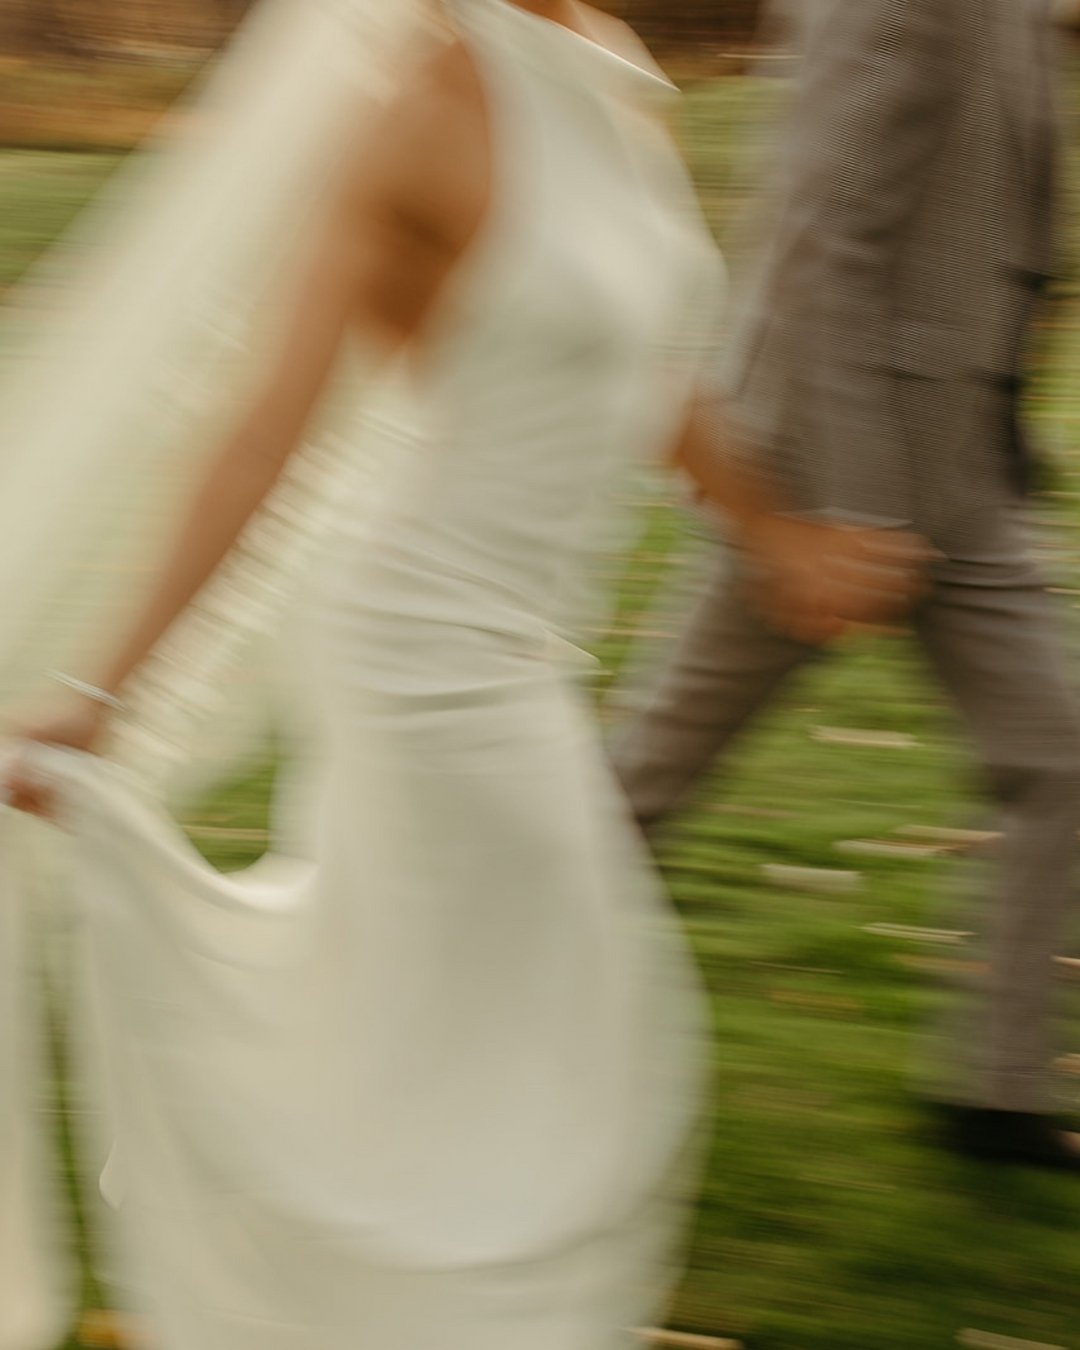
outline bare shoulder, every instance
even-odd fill
[[[616,17],[592,6],[583,5],[582,9],[587,18],[590,36],[615,54],[634,64],[659,72],[661,68],[645,42],[631,25]]]
[[[454,40],[426,47],[402,70],[397,89],[380,115],[348,149],[339,210],[334,214],[332,234],[349,276],[355,317],[399,343],[418,337],[433,303],[486,220],[491,192],[490,140],[484,91],[469,53]]]
[[[478,229],[486,213],[490,189],[490,135],[484,87],[470,52],[459,40],[434,41],[404,73],[398,88],[369,135],[355,149],[349,171],[349,194],[366,212],[392,218],[428,236],[432,245],[460,252]]]

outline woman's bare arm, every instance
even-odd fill
[[[114,695],[154,648],[218,566],[278,478],[298,444],[330,378],[347,334],[353,334],[373,367],[423,339],[424,325],[457,263],[480,228],[488,208],[490,151],[484,97],[470,57],[460,44],[442,47],[412,79],[369,139],[355,149],[319,231],[281,346],[258,396],[220,450],[195,497],[157,581],[121,648],[88,680]],[[84,749],[94,748],[108,716],[102,704],[71,700],[66,714],[25,733],[29,739]],[[33,784],[19,784],[17,773],[8,788],[14,804],[37,810]]]
[[[113,656],[97,683],[108,692],[119,690],[214,571],[278,478],[298,443],[335,366],[345,335],[352,332],[375,365],[415,340],[444,283],[480,223],[486,204],[486,189],[480,172],[485,130],[477,111],[478,91],[470,91],[471,67],[460,47],[443,51],[422,79],[389,112],[373,138],[358,153],[328,215],[301,286],[283,344],[262,391],[220,453],[194,501],[149,602],[120,651]]]
[[[487,203],[482,168],[485,128],[471,66],[461,47],[444,50],[383,120],[376,135],[358,152],[328,219],[301,287],[286,338],[261,395],[221,451],[194,502],[148,605],[97,683],[110,693],[119,690],[210,576],[278,478],[297,445],[330,376],[347,332],[354,332],[374,364],[415,340],[443,285],[478,227]]]

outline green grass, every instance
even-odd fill
[[[926,1144],[910,1087],[923,1025],[942,999],[931,977],[910,958],[949,957],[951,948],[919,946],[865,931],[874,923],[950,926],[953,866],[935,860],[847,859],[834,848],[839,840],[885,836],[906,825],[969,824],[975,807],[971,765],[954,736],[951,719],[913,651],[901,643],[868,642],[805,674],[662,841],[663,863],[712,991],[717,1068],[710,1163],[686,1279],[672,1317],[675,1324],[742,1338],[752,1350],[920,1350],[954,1345],[967,1327],[1057,1346],[1080,1347],[1077,1306],[1080,1266],[1080,1185],[1037,1175],[989,1171],[945,1157]],[[719,80],[693,90],[687,142],[710,217],[736,255],[740,250],[739,210],[753,195],[757,130],[768,123],[775,88],[765,84]],[[9,206],[0,240],[0,277],[12,278],[108,170],[109,160],[12,154],[0,158],[0,187]],[[1033,409],[1056,444],[1063,487],[1052,512],[1064,539],[1075,539],[1076,383],[1080,369],[1080,313],[1067,285],[1045,334]],[[683,546],[682,524],[669,508],[654,506],[642,544],[622,570],[618,631],[601,649],[609,665],[624,657],[648,601]],[[205,804],[202,819],[237,835],[216,841],[210,855],[222,866],[242,866],[259,846],[241,834],[263,826],[272,773],[264,766]],[[857,894],[800,893],[765,882],[763,863],[858,868],[864,880]],[[887,729],[916,738],[907,749],[856,748],[818,743],[811,734],[819,725]],[[1061,547],[1050,563],[1061,584],[1080,585],[1076,549]],[[1079,1079],[1062,1079],[1063,1095],[1078,1106]],[[1066,601],[1065,617],[1076,639],[1076,602]],[[1070,1048],[1080,1051],[1080,1028],[1069,1018]]]
[[[34,151],[8,151],[0,155],[0,200],[4,204],[0,216],[0,293],[15,280],[57,234],[64,229],[85,202],[104,182],[117,160],[109,155],[69,154]]]

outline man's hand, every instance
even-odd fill
[[[896,531],[842,526],[770,514],[760,518],[743,534],[743,545],[751,561],[759,605],[771,623],[797,641],[818,645],[834,640],[851,627],[889,626],[906,617],[926,588],[926,567],[933,553],[919,537]]]
[[[726,425],[724,408],[716,399],[702,394],[696,401],[673,454],[674,462],[691,476],[700,498],[726,516],[751,564],[761,609],[778,630],[806,643],[821,644],[837,638],[850,628],[893,625],[910,611],[926,587],[926,569],[934,553],[920,538],[898,530],[841,525],[789,515],[777,485],[761,467],[760,457],[740,444],[739,436]]]

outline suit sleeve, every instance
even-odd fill
[[[945,134],[959,57],[953,0],[817,0],[821,8],[810,25],[769,252],[728,380],[729,417],[748,452],[771,466],[799,504],[820,514],[892,524],[909,523],[912,510],[912,467],[899,404],[899,383],[891,364],[893,282],[905,242],[905,228],[926,190],[937,147]]]

